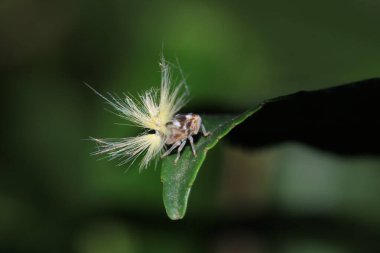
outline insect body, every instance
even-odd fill
[[[127,95],[123,98],[109,94],[110,99],[102,95],[88,85],[92,90],[104,99],[113,107],[117,115],[136,126],[145,129],[139,136],[115,139],[104,139],[92,138],[98,145],[98,150],[93,154],[100,155],[106,155],[110,160],[117,159],[121,160],[120,165],[131,161],[133,163],[136,158],[143,155],[140,165],[140,169],[145,168],[160,154],[164,157],[170,154],[174,149],[178,148],[178,152],[174,163],[178,163],[180,153],[186,144],[187,140],[190,142],[194,156],[196,156],[196,150],[194,146],[193,136],[197,134],[201,130],[204,136],[210,135],[206,131],[200,116],[196,114],[177,114],[180,109],[187,103],[187,92],[182,91],[186,87],[185,78],[177,85],[172,85],[170,67],[163,57],[160,63],[161,71],[161,86],[159,90],[151,89],[147,91],[135,98]],[[169,149],[162,154],[166,145],[172,145]]]
[[[197,135],[200,129],[204,136],[208,136],[210,133],[206,131],[201,118],[198,114],[188,113],[190,114],[177,114],[172,121],[166,124],[169,131],[169,135],[164,144],[173,145],[161,156],[164,157],[170,154],[174,149],[178,147],[178,151],[177,156],[174,162],[177,163],[180,156],[180,153],[184,147],[188,139],[191,145],[192,151],[195,157],[197,156],[195,147],[194,146],[193,135]]]

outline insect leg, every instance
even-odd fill
[[[204,125],[202,124],[201,126],[202,132],[204,136],[208,136],[212,133],[211,132],[207,132]]]
[[[192,148],[193,154],[196,158],[197,157],[196,150],[194,146],[193,138],[190,134],[190,136],[188,136],[188,138],[190,142]]]
[[[160,157],[163,158],[168,155],[177,147],[181,144],[181,141],[178,141],[174,143],[170,148],[171,149],[169,149]]]
[[[180,157],[180,153],[184,147],[186,143],[186,139],[182,141],[182,143],[178,149],[177,157],[176,158],[174,162],[175,165],[178,161]]]

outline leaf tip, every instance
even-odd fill
[[[166,210],[167,212],[168,217],[172,220],[179,220],[183,218],[184,217],[184,213],[182,213],[182,214],[177,211],[171,210],[172,211]]]

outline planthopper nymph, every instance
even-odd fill
[[[177,147],[177,155],[174,163],[178,162],[182,150],[189,140],[194,156],[197,154],[194,144],[193,136],[201,132],[205,136],[209,135],[202,122],[200,115],[191,113],[185,114],[177,114],[182,107],[186,104],[188,94],[185,80],[184,78],[177,84],[173,86],[170,65],[162,56],[160,63],[161,73],[161,85],[159,90],[153,88],[138,96],[137,98],[124,94],[122,98],[108,93],[109,98],[104,96],[88,85],[96,93],[104,99],[112,106],[117,115],[134,125],[144,129],[142,133],[134,137],[118,138],[108,138],[104,139],[92,138],[98,145],[98,150],[93,153],[97,155],[105,155],[111,160],[116,159],[120,160],[120,164],[124,164],[129,162],[133,163],[138,156],[143,155],[140,165],[140,169],[146,168],[150,162],[160,156],[163,157],[170,155]]]

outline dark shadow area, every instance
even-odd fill
[[[368,154],[376,155],[380,154],[380,136],[379,132],[380,126],[379,110],[380,106],[380,78],[374,78],[331,88],[314,91],[303,91],[269,100],[264,102],[262,109],[232,130],[228,137],[233,143],[252,148],[257,148],[286,141],[296,141],[337,153],[347,155],[355,155]]]

